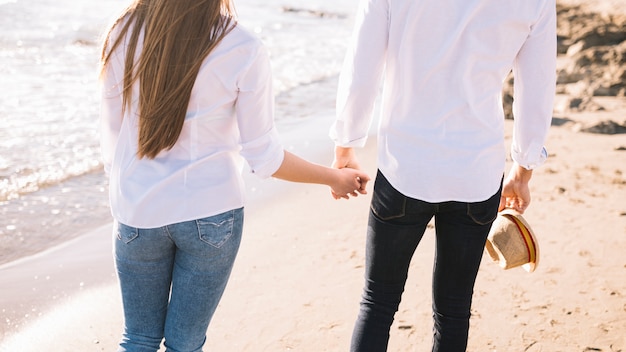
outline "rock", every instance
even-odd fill
[[[511,73],[506,80],[503,88],[502,97],[503,107],[504,111],[505,119],[513,119],[512,105],[514,100],[513,89],[514,79]]]
[[[619,124],[613,121],[609,120],[607,121],[603,121],[589,127],[583,127],[580,131],[584,132],[602,134],[621,134],[626,133],[626,124]]]
[[[585,111],[601,111],[605,109],[591,98],[593,97],[573,97],[575,98],[570,98],[569,103],[568,110]]]
[[[557,52],[560,57],[557,73],[557,94],[570,96],[568,99],[561,99],[555,106],[555,111],[565,112],[570,111],[598,111],[605,109],[591,98],[595,96],[626,96],[626,14],[619,12],[607,12],[608,7],[597,7],[595,2],[582,2],[576,5],[565,5],[557,1]],[[512,119],[513,85],[513,78],[509,77],[505,82],[502,94],[504,112],[507,119]],[[595,127],[608,131],[612,128],[608,125]]]
[[[608,46],[617,45],[626,40],[626,28],[620,28],[612,23],[601,23],[594,27],[590,28],[587,32],[577,35],[578,39],[578,43],[582,43],[582,49],[585,49],[598,46]]]
[[[590,98],[594,96],[626,96],[626,15],[619,13],[594,12],[589,10],[595,8],[586,3],[576,6],[565,6],[557,3],[557,33],[558,52],[562,57],[557,74],[557,92],[570,95],[572,99],[560,108],[582,111],[592,111],[602,109],[599,105],[594,103]]]
[[[577,42],[574,44],[568,46],[565,53],[568,56],[573,56],[580,52],[584,49],[585,43],[583,40]]]

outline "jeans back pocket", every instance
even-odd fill
[[[121,223],[117,223],[117,233],[116,235],[118,240],[122,241],[126,244],[128,244],[139,236],[139,232],[137,228],[132,227],[125,225]]]
[[[390,220],[404,217],[406,214],[406,207],[407,197],[395,189],[379,170],[377,174],[374,187],[371,204],[371,210],[375,216],[382,220]]]
[[[500,188],[493,196],[486,200],[481,202],[467,203],[467,215],[477,224],[482,225],[486,225],[492,223],[497,217],[501,194],[502,188]]]
[[[196,220],[196,224],[198,228],[200,239],[204,242],[214,247],[219,248],[224,245],[233,234],[233,227],[236,220],[236,210],[231,210],[217,215]]]

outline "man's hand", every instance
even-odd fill
[[[356,197],[360,194],[367,194],[365,187],[370,178],[367,174],[359,170],[348,168],[344,168],[342,169],[332,169],[338,174],[337,181],[331,184],[331,193],[335,199],[342,199],[340,198],[348,199],[351,197]]]
[[[361,169],[357,159],[353,148],[338,147],[338,145],[335,149],[335,155],[332,167],[338,169],[348,168],[357,170]],[[359,178],[360,186],[357,193],[366,194],[366,185],[369,180],[369,176],[367,179],[363,178]],[[334,199],[348,198],[347,196],[341,197],[331,189],[331,193]],[[358,196],[356,192],[355,192],[350,195],[354,196]]]
[[[528,170],[515,163],[514,164],[504,182],[499,208],[500,211],[506,208],[513,208],[521,214],[527,209],[530,203],[531,199],[529,184],[532,174],[532,170]]]
[[[340,169],[345,168],[350,168],[360,170],[360,166],[356,157],[355,152],[353,148],[340,147],[336,146],[335,149],[335,155],[334,160],[332,166],[334,168]]]

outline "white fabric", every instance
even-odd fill
[[[379,168],[395,188],[410,197],[432,202],[455,200],[468,202],[485,200],[497,191],[503,174],[506,153],[503,135],[504,121],[501,98],[503,81],[512,69],[515,76],[514,132],[511,156],[524,167],[530,169],[540,166],[547,156],[543,146],[551,120],[556,78],[556,6],[554,0],[361,0],[355,22],[355,29],[340,78],[337,100],[337,119],[330,133],[337,146],[360,147],[365,144],[372,120],[374,103],[383,77],[382,109],[379,130]]]
[[[102,79],[101,144],[105,169],[110,177],[110,200],[112,212],[115,219],[129,226],[149,228],[215,215],[244,205],[244,188],[241,173],[243,165],[240,155],[246,160],[254,173],[261,177],[269,177],[280,167],[284,154],[273,121],[273,98],[271,72],[268,53],[260,40],[237,25],[205,60],[193,88],[183,129],[178,141],[170,151],[162,151],[154,160],[137,158],[138,114],[137,108],[138,86],[134,87],[132,108],[122,116],[122,81],[126,47],[120,46],[114,53]]]

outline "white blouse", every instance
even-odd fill
[[[506,153],[504,139],[504,119],[501,98],[503,82],[512,69],[515,77],[514,130],[511,154],[513,159],[528,170],[538,166],[547,158],[544,143],[551,121],[556,79],[556,17],[555,0],[448,0],[426,1],[404,0],[361,0],[356,18],[355,28],[340,77],[337,99],[337,119],[330,133],[337,146],[359,147],[365,144],[372,118],[373,107],[383,77],[382,109],[378,138],[379,168],[395,188],[407,196],[431,202],[454,201],[474,202],[487,199],[497,191],[504,172]]]
[[[154,159],[137,158],[138,132],[138,84],[134,86],[132,107],[122,115],[122,83],[126,46],[120,45],[111,58],[102,81],[101,132],[101,146],[104,165],[110,179],[110,201],[112,213],[116,220],[129,226],[149,228],[206,217],[243,206],[245,190],[241,173],[243,165],[240,155],[248,162],[252,172],[264,178],[272,175],[282,163],[284,154],[273,120],[274,110],[271,72],[268,53],[259,39],[237,25],[219,44],[204,61],[193,87],[185,121],[180,137],[172,149],[163,151]],[[137,48],[141,48],[141,37]]]

